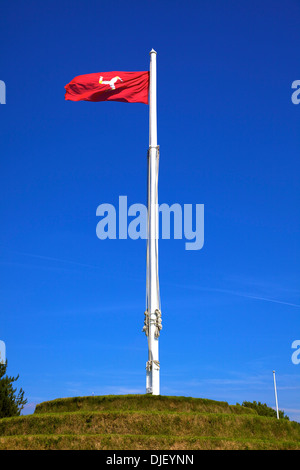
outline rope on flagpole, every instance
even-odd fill
[[[157,233],[155,248],[156,252],[156,275],[157,283],[156,281],[157,291],[157,297],[159,305],[159,312],[161,308],[160,293],[159,285],[158,268],[158,239],[159,233],[158,227],[159,223],[158,216],[158,209],[156,214],[157,218],[156,222],[157,228],[156,234]],[[157,146],[156,159],[156,203],[158,206],[158,183],[159,169],[159,165],[160,151],[159,146]]]
[[[156,317],[154,321],[152,319],[152,322],[155,326],[155,333],[154,333],[156,340],[160,335],[160,331],[162,330],[162,326],[161,311],[158,309],[156,309],[155,312]],[[148,338],[149,334],[149,324],[150,326],[149,314],[147,310],[144,313],[145,318],[144,319],[144,325],[142,331],[146,333],[145,334]]]
[[[154,363],[156,365],[159,370],[160,368],[160,362],[156,360],[149,360],[151,361],[147,361],[146,365],[146,369],[149,373],[152,369]]]
[[[161,305],[159,284],[158,267],[158,210],[157,215],[155,222],[157,229],[155,232],[157,235],[155,242],[156,260],[156,277],[157,297],[159,305],[159,308],[155,310],[156,319],[154,320],[155,326],[155,336],[157,339],[160,335],[160,332],[162,328],[161,311]],[[147,235],[148,236],[147,243],[146,268],[146,309],[144,313],[145,316],[144,321],[144,325],[142,330],[148,337],[149,333],[150,318],[149,305],[149,235],[149,230],[150,212],[148,209],[147,218],[147,228],[148,226]],[[156,169],[155,176],[156,198],[156,204],[158,204],[158,185],[159,163],[159,146],[150,146],[147,154],[148,160],[150,157],[150,151],[152,148],[156,149]],[[150,184],[151,186],[150,178],[148,178],[148,188],[147,186],[148,193],[147,198],[149,198]]]
[[[155,328],[155,333],[154,333],[156,338],[158,338],[160,336],[160,332],[162,328],[162,327],[161,311],[158,309],[155,310],[155,311],[156,317],[155,324],[156,330]]]
[[[149,315],[147,309],[144,313],[145,316],[144,321],[144,326],[142,330],[144,333],[145,331],[145,333],[148,338],[149,332]]]

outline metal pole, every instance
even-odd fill
[[[277,394],[276,381],[275,374],[275,370],[273,370],[274,386],[275,395],[276,407],[277,419],[279,419],[278,401]]]
[[[158,280],[158,200],[157,196],[158,174],[158,163],[159,155],[157,143],[157,103],[156,60],[157,53],[152,49],[150,53],[150,90],[149,113],[149,140],[148,163],[148,226],[147,249],[147,297],[148,333],[148,359],[146,367],[146,392],[155,395],[160,395],[160,370],[157,329],[158,311],[160,315],[159,281]]]

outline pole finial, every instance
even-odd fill
[[[153,53],[157,54],[157,53],[152,47],[152,49],[149,54],[151,55]]]

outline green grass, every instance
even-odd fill
[[[79,397],[53,400],[39,404],[33,415],[0,419],[0,449],[84,449],[137,450],[142,449],[157,450],[230,449],[300,449],[300,424],[295,422],[260,416],[253,410],[239,405],[234,406],[224,402],[196,398],[141,395],[125,395],[121,396]]]
[[[151,395],[106,395],[108,396],[84,397],[77,397],[58,399],[38,404],[34,413],[42,413],[87,410],[85,411],[117,410],[122,411],[135,410],[176,411],[219,412],[241,414],[256,414],[255,410],[237,405],[230,405],[226,402],[216,401],[207,399],[187,397],[153,396]]]
[[[103,411],[91,412],[82,411],[31,415],[12,418],[7,418],[0,420],[0,436],[11,436],[17,434],[31,435],[52,434],[72,434],[76,435],[83,434],[116,434],[120,435],[127,434],[129,429],[132,435],[142,435],[189,436],[198,436],[238,438],[242,436],[246,438],[282,438],[300,441],[300,424],[282,420],[277,420],[259,416],[227,414],[223,413],[171,412],[143,411],[131,411],[123,412],[114,410],[107,412]]]
[[[169,436],[125,435],[80,435],[76,436],[72,435],[37,435],[6,437],[0,437],[0,449],[5,450],[108,450],[167,450],[171,451],[182,450],[300,450],[300,445],[292,441],[286,441],[255,439],[232,439],[220,437],[185,437]]]

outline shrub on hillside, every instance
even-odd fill
[[[24,399],[24,392],[21,387],[17,394],[17,389],[13,387],[13,382],[18,381],[19,375],[16,377],[10,377],[6,375],[7,361],[4,363],[0,363],[0,418],[15,416],[19,416],[21,411],[26,403],[27,403],[27,399]]]
[[[277,415],[276,410],[260,402],[252,401],[254,402],[243,401],[242,406],[249,408],[255,409],[258,415],[277,418]],[[279,410],[279,418],[281,419],[285,419],[289,420],[289,417],[285,415],[283,411]]]

